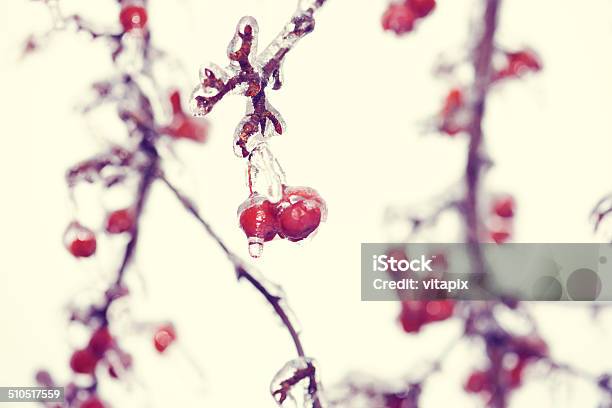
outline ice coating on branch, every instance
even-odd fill
[[[209,62],[209,63],[202,65],[199,72],[200,85],[202,90],[202,95],[208,97],[213,96],[218,94],[230,77],[227,71],[216,64]]]
[[[328,406],[324,399],[321,385],[318,378],[318,370],[315,360],[307,357],[302,357],[290,361],[285,364],[274,377],[271,383],[270,390],[278,405],[284,408],[292,407],[313,408],[320,408]]]
[[[259,28],[256,19],[250,16],[246,16],[241,18],[237,25],[234,36],[228,45],[227,54],[230,61],[230,66],[238,70],[245,67],[242,65],[246,63],[252,64],[254,56],[257,56],[257,39]]]
[[[285,174],[278,161],[271,152],[266,143],[262,142],[253,150],[249,158],[247,173],[247,182],[251,192],[262,196],[273,203],[279,202],[283,196],[283,185],[286,184]]]

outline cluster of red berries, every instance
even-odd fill
[[[97,247],[97,241],[95,231],[82,225],[78,221],[73,221],[68,227],[64,235],[64,239],[67,250],[76,258],[88,258],[95,254]],[[133,209],[128,208],[114,211],[108,214],[105,223],[106,232],[110,234],[119,234],[132,231],[135,222]]]
[[[453,314],[455,305],[455,301],[447,299],[442,300],[403,300],[399,320],[405,332],[410,333],[418,333],[422,327],[428,324],[443,321],[449,319]]]
[[[143,30],[146,26],[148,19],[147,11],[143,6],[141,2],[133,2],[129,3],[126,1],[123,3],[126,3],[122,8],[120,12],[119,19],[122,26],[124,32],[130,32],[134,30]]]
[[[496,365],[496,369],[490,368],[483,370],[476,370],[471,373],[465,383],[464,388],[468,393],[479,394],[488,399],[496,392],[496,388],[500,388],[511,391],[521,386],[523,379],[525,368],[530,364],[544,357],[548,354],[548,348],[545,342],[539,338],[533,337],[517,337],[510,340],[510,344],[504,346],[504,350],[491,350],[495,358],[500,360],[502,364]]]
[[[153,339],[154,346],[156,350],[160,353],[162,353],[176,340],[177,336],[174,326],[170,323],[161,326],[156,330]]]
[[[414,29],[416,21],[429,15],[434,9],[436,5],[436,0],[406,0],[401,3],[391,3],[383,15],[382,20],[382,26],[385,31],[392,31],[397,35],[401,35],[410,32]]]
[[[509,195],[505,195],[500,197],[495,198],[491,204],[491,216],[489,234],[492,241],[498,244],[502,244],[508,241],[512,235],[516,205],[513,197]]]
[[[207,123],[202,119],[193,117],[185,113],[182,107],[181,98],[179,91],[175,90],[170,93],[170,101],[173,116],[170,124],[162,128],[161,132],[166,134],[176,139],[187,139],[195,142],[202,143],[206,140],[208,131]]]
[[[277,203],[273,203],[258,195],[252,195],[240,206],[238,211],[240,227],[248,238],[250,254],[255,257],[260,256],[263,249],[263,243],[271,240],[278,236],[293,242],[301,241],[313,233],[325,219],[327,210],[325,202],[314,189],[307,187],[295,187],[283,186],[282,199]]]

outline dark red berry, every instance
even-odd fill
[[[108,215],[106,223],[106,231],[112,234],[117,234],[126,232],[130,231],[133,227],[134,223],[134,214],[132,209],[121,209],[113,212]]]
[[[515,206],[514,199],[510,196],[503,197],[496,199],[493,203],[492,208],[492,212],[498,216],[504,218],[511,218],[514,216]]]
[[[104,408],[106,407],[104,403],[101,400],[94,396],[91,396],[86,400],[80,403],[79,408]]]
[[[154,335],[154,345],[158,352],[163,353],[176,339],[176,332],[174,326],[171,324],[167,324],[158,328]]]
[[[92,335],[89,342],[88,347],[93,353],[100,357],[113,346],[113,339],[107,326],[104,326],[97,329]]]
[[[148,17],[145,7],[134,5],[129,5],[122,8],[119,18],[122,26],[125,32],[131,31],[135,29],[143,29],[146,25]]]
[[[84,258],[92,256],[96,252],[97,244],[96,236],[93,231],[83,226],[76,222],[72,222],[68,227],[64,236],[66,247],[73,256],[79,258]]]
[[[279,224],[281,236],[285,237],[291,241],[299,241],[304,239],[317,229],[321,220],[321,210],[309,201],[300,201],[283,209],[279,213]]]
[[[468,393],[480,393],[489,389],[490,387],[489,376],[487,372],[481,371],[474,371],[469,377],[464,387]]]
[[[434,9],[436,5],[436,0],[407,0],[406,5],[414,12],[417,17],[421,18],[426,16],[430,14]]]
[[[412,9],[404,4],[394,4],[390,4],[390,5],[383,15],[382,20],[382,26],[385,31],[392,31],[399,35],[410,32],[414,27],[414,23],[417,17]]]
[[[82,350],[78,350],[73,353],[70,360],[70,366],[74,372],[82,374],[93,374],[99,359],[97,355],[90,349],[87,348]]]
[[[324,201],[314,189],[306,187],[285,187],[283,191],[283,198],[279,203],[277,207],[277,214],[279,226],[279,236],[295,242],[306,238],[317,229],[321,221],[325,219],[326,213],[326,205]]]
[[[459,88],[454,88],[447,94],[442,111],[442,116],[447,117],[455,112],[460,109],[463,105],[463,93]]]

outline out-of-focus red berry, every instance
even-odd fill
[[[490,234],[491,239],[497,244],[502,244],[508,241],[510,237],[510,233],[508,231],[502,230],[497,230],[495,231],[491,231]]]
[[[95,234],[93,231],[83,226],[76,222],[72,222],[67,229],[65,235],[65,243],[68,250],[74,257],[81,258],[86,258],[95,254],[97,247],[97,242]]]
[[[463,105],[463,93],[459,88],[455,88],[450,90],[445,99],[444,105],[442,111],[442,116],[447,117],[455,112],[460,109]]]
[[[102,326],[95,331],[92,335],[88,344],[88,348],[95,354],[100,357],[113,346],[113,339],[110,333],[108,326]]]
[[[117,234],[127,232],[133,228],[134,224],[134,214],[133,210],[128,208],[114,211],[108,215],[106,222],[106,232],[113,234]]]
[[[402,302],[402,307],[399,319],[403,329],[407,333],[418,333],[425,322],[424,323],[423,306],[423,302],[414,300],[406,300]]]
[[[511,218],[514,216],[515,208],[515,203],[513,197],[509,196],[505,196],[507,197],[503,197],[496,199],[493,203],[492,208],[492,212],[498,216],[504,218]]]
[[[455,304],[454,300],[433,300],[425,302],[425,321],[428,322],[442,321],[447,319],[451,317],[453,313]]]
[[[467,393],[480,393],[489,389],[490,385],[489,376],[487,372],[483,371],[474,371],[468,378],[464,387]]]
[[[206,140],[208,132],[208,126],[206,122],[201,119],[191,117],[185,114],[182,108],[180,94],[178,91],[173,91],[170,96],[170,102],[172,107],[173,115],[172,122],[167,126],[162,129],[163,132],[176,139],[187,139],[195,142],[202,143]]]
[[[417,17],[422,18],[428,15],[433,11],[436,6],[436,0],[407,0],[406,5],[414,12]]]
[[[90,396],[88,399],[80,403],[79,408],[105,408],[106,406],[100,399],[94,396]]]
[[[128,5],[123,7],[121,11],[119,16],[120,22],[125,32],[131,31],[135,29],[142,29],[146,26],[148,18],[146,10],[144,7],[136,5]]]
[[[77,373],[84,374],[93,374],[95,370],[97,364],[99,360],[98,356],[91,350],[87,348],[75,351],[72,355],[70,361],[70,366],[73,371]]]
[[[506,53],[507,62],[505,66],[495,74],[494,80],[498,80],[508,78],[516,78],[520,77],[528,72],[537,72],[542,69],[542,65],[538,57],[534,52],[526,50],[521,51]]]
[[[167,324],[158,328],[155,333],[153,339],[155,348],[158,352],[163,353],[177,338],[175,329],[172,324]]]
[[[414,23],[417,17],[412,9],[405,4],[400,4],[394,3],[389,5],[382,18],[382,26],[385,31],[393,31],[395,34],[400,35],[410,32],[414,27]]]

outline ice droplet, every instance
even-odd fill
[[[209,97],[213,96],[219,93],[218,85],[220,80],[224,85],[229,80],[229,75],[226,70],[213,63],[208,63],[201,66],[199,72],[199,76],[202,92],[201,91],[202,96]]]
[[[257,259],[258,258],[262,256],[264,245],[263,241],[259,238],[254,237],[250,237],[248,240],[248,249],[249,255],[253,258]]]
[[[274,377],[271,383],[270,390],[278,405],[283,408],[300,406],[304,408],[323,407],[329,406],[324,399],[322,391],[322,387],[318,379],[318,369],[315,360],[307,357],[302,357],[287,362],[278,372]]]
[[[208,114],[212,110],[212,106],[207,101],[206,93],[201,85],[198,85],[192,92],[190,97],[189,108],[193,116],[202,117]]]

